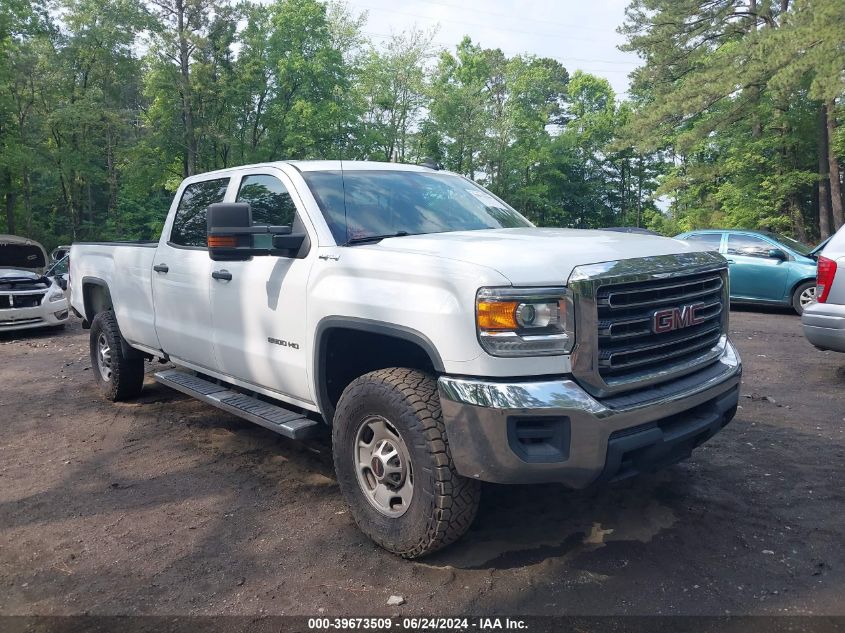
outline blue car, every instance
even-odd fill
[[[792,239],[769,232],[728,229],[722,230],[698,230],[680,234],[675,238],[694,243],[704,250],[717,250],[728,259],[730,274],[730,297],[732,302],[790,306],[800,315],[806,305],[814,302],[816,286],[816,262],[812,249]]]

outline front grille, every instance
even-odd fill
[[[40,305],[46,293],[37,293],[33,294],[0,294],[0,309],[23,308],[27,308],[36,307]]]
[[[673,366],[695,367],[702,366],[715,359],[714,347],[718,344],[724,330],[724,279],[718,270],[668,278],[599,286],[596,292],[596,300],[598,335],[598,373],[607,384],[637,381],[637,376],[658,372],[671,374]],[[655,331],[655,313],[669,309],[668,322],[681,326],[667,331]],[[696,323],[684,324],[683,319],[691,305],[695,305]],[[671,311],[679,308],[673,317]]]
[[[35,324],[43,322],[43,318],[34,318],[22,319],[10,320],[4,319],[0,316],[0,327],[9,326],[13,326],[28,325]]]

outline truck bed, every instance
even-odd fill
[[[157,242],[149,241],[133,241],[129,242],[77,242],[72,245],[70,255],[71,305],[81,314],[86,315],[86,292],[89,302],[93,286],[106,287],[122,334],[130,344],[156,349],[160,348],[155,331],[152,289],[152,268],[156,252]]]

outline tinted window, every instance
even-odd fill
[[[186,187],[178,206],[171,233],[170,242],[181,246],[207,247],[207,225],[206,216],[207,208],[210,204],[222,202],[225,195],[229,178],[205,181],[191,184]]]
[[[516,211],[471,182],[455,175],[429,172],[378,170],[379,171],[326,171],[304,172],[303,175],[324,215],[336,241],[342,245],[351,239],[402,232],[417,234],[496,228],[527,227],[532,225]]]
[[[251,206],[253,223],[258,224],[266,224],[280,226],[292,226],[296,213],[296,208],[292,199],[284,185],[278,178],[268,175],[255,175],[245,177],[241,183],[236,202],[248,202]]]
[[[718,250],[720,246],[721,238],[722,237],[720,233],[708,233],[706,234],[694,234],[685,238],[685,240],[692,243],[705,250]]]
[[[774,247],[764,240],[753,236],[729,234],[727,245],[727,254],[761,257],[768,257],[768,251]]]

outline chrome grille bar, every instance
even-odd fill
[[[572,357],[573,376],[593,395],[601,397],[620,393],[674,379],[701,369],[717,359],[725,347],[728,312],[728,278],[724,259],[715,252],[650,257],[578,267],[568,281],[576,302],[577,342]]]

